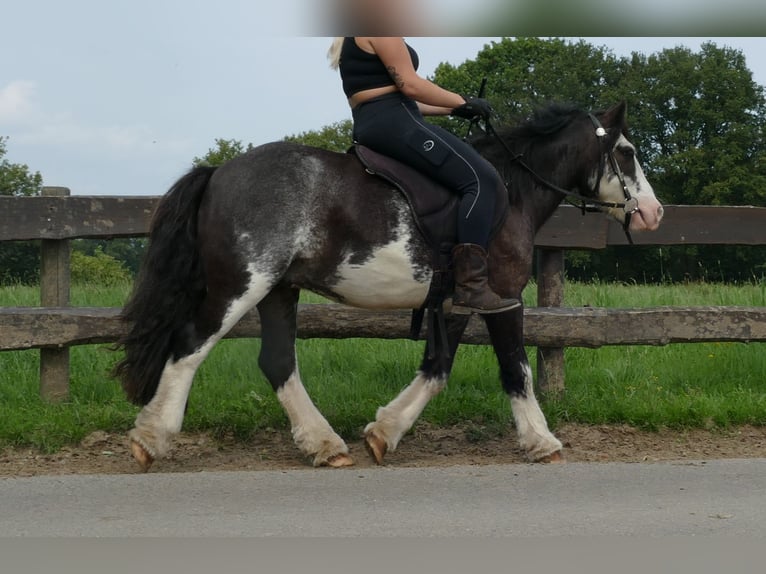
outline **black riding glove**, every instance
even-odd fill
[[[485,120],[489,120],[494,111],[490,104],[486,99],[474,97],[464,97],[466,103],[453,109],[451,115],[466,119],[472,120],[476,118],[480,118]]]

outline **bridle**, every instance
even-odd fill
[[[632,196],[629,190],[623,173],[616,160],[613,150],[604,150],[604,143],[607,132],[598,119],[594,114],[590,113],[588,115],[595,129],[596,136],[598,137],[601,150],[599,157],[599,170],[596,183],[593,192],[595,196],[599,196],[599,187],[605,168],[604,164],[607,157],[613,172],[618,179],[625,199],[624,203],[611,205],[624,210],[625,216],[623,224],[623,229],[630,244],[632,245],[633,241],[629,231],[630,222],[633,214],[639,211],[638,204],[638,199]]]
[[[615,208],[624,210],[625,217],[622,227],[629,243],[634,244],[629,229],[632,215],[638,211],[638,199],[632,196],[629,190],[623,173],[619,166],[612,150],[605,150],[606,130],[594,114],[590,113],[588,115],[595,128],[595,134],[598,139],[600,148],[598,173],[595,185],[592,193],[594,197],[598,197],[601,183],[605,169],[607,159],[621,186],[625,200],[624,202],[608,202],[597,199],[586,197],[576,192],[564,189],[546,180],[537,174],[524,160],[522,154],[515,153],[500,135],[496,131],[487,117],[484,121],[486,133],[495,137],[506,151],[512,163],[515,163],[528,172],[537,183],[553,191],[563,194],[569,203],[577,207],[582,211],[583,215],[587,212],[599,212],[606,208]]]

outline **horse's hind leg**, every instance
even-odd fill
[[[225,294],[214,289],[206,297],[196,315],[177,333],[174,353],[166,362],[155,394],[151,401],[145,405],[136,418],[135,425],[129,434],[133,456],[145,472],[155,459],[164,457],[169,450],[173,438],[181,429],[187,401],[195,373],[216,343],[238,322],[240,318],[260,300],[269,289],[269,282],[264,278],[252,278],[248,289],[239,295]]]
[[[433,359],[429,358],[430,349],[427,344],[422,364],[414,380],[389,404],[377,410],[376,420],[365,427],[365,440],[367,449],[378,464],[382,464],[385,454],[389,451],[393,452],[401,439],[412,427],[431,399],[445,387],[462,334],[469,320],[469,315],[451,315],[446,318],[448,346],[451,358],[443,359],[438,357]]]
[[[520,445],[529,460],[537,462],[563,462],[562,444],[549,430],[547,422],[534,394],[533,379],[532,373],[523,343],[523,312],[521,308],[507,312],[490,315],[483,315],[497,357],[500,365],[503,388],[510,396],[512,411]]]
[[[312,459],[314,466],[325,466],[340,467],[352,465],[353,461],[349,455],[347,445],[333,430],[327,421],[312,402],[300,379],[295,350],[298,289],[278,284],[258,305],[262,332],[262,344],[259,359],[259,365],[275,391],[290,421],[294,440],[300,451]]]

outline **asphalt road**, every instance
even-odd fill
[[[466,537],[691,536],[762,537],[766,532],[766,459],[671,463],[466,466],[443,468],[407,468],[387,467],[368,469],[274,471],[165,474],[51,476],[0,479],[0,537],[38,536],[95,537],[277,536],[322,537]]]

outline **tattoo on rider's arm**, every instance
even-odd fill
[[[404,88],[404,82],[400,74],[396,72],[396,68],[392,66],[387,66],[387,70],[395,85],[399,89]]]

